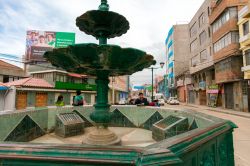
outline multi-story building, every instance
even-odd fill
[[[248,4],[239,11],[238,16],[238,20],[240,39],[239,38],[240,44],[240,49],[242,50],[243,56],[243,65],[242,70],[244,73],[244,79],[248,81],[248,83],[247,88],[244,89],[246,94],[247,94],[247,97],[243,99],[247,102],[248,102],[248,111],[250,112],[250,72],[250,1],[248,1]]]
[[[210,5],[211,0],[205,0],[192,19],[189,24],[189,32],[190,40],[189,44],[190,60],[190,73],[192,77],[193,83],[192,85],[188,87],[188,102],[194,104],[207,105],[209,98],[209,94],[206,93],[206,87],[213,83],[214,79],[213,55],[212,46],[211,32],[209,23]]]
[[[86,76],[87,75],[82,75],[73,73],[69,73],[65,71],[53,69],[51,70],[45,70],[41,71],[29,72],[30,75],[34,78],[44,79],[56,89],[63,90],[68,90],[68,94],[67,95],[72,100],[69,102],[73,103],[73,98],[76,94],[76,90],[81,90],[84,96],[87,103],[90,104],[94,104],[95,102],[96,91],[95,78]],[[57,92],[56,96],[59,96],[61,92]]]
[[[215,65],[215,82],[218,86],[221,91],[221,97],[218,97],[218,103],[221,103],[224,108],[232,109],[240,111],[246,111],[248,106],[245,102],[244,98],[245,94],[243,90],[246,84],[243,80],[243,75],[241,71],[242,63],[242,53],[239,48],[240,48],[239,41],[239,33],[237,24],[238,20],[238,12],[249,0],[215,0],[211,2],[211,13],[209,17],[209,21],[211,25],[212,38],[213,48],[213,58]]]
[[[8,82],[15,81],[21,79],[25,77],[25,71],[21,68],[14,65],[8,63],[4,61],[0,60],[0,82],[6,83]]]
[[[180,25],[175,25],[169,30],[167,38],[165,43],[166,45],[166,65],[168,80],[167,79],[169,93],[167,97],[172,97],[177,96],[177,90],[175,76],[180,74],[184,71],[188,70],[189,53],[188,49],[189,37],[188,32],[189,28],[188,24],[178,24]]]
[[[118,104],[120,100],[126,100],[128,99],[129,91],[129,76],[118,76],[116,77],[111,77],[110,79],[109,88],[109,93],[108,98],[111,104]]]
[[[168,92],[167,89],[168,91],[167,84],[167,75],[164,75],[162,78],[157,80],[157,89],[156,93],[161,93],[165,96],[163,97],[166,97],[168,96]]]

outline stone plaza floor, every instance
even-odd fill
[[[131,146],[144,147],[155,143],[155,142],[152,138],[152,132],[148,130],[137,128],[114,127],[112,127],[108,128],[121,138],[121,145],[124,146]],[[74,136],[70,137],[64,138],[58,136],[53,133],[47,134],[32,141],[30,142],[33,143],[43,143],[62,144],[81,144],[84,138],[93,128],[94,127],[87,127],[89,128],[85,128],[84,133],[81,135]]]

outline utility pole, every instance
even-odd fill
[[[151,68],[152,74],[152,92],[151,97],[151,101],[152,103],[154,99],[153,95],[154,91],[154,86],[153,81],[154,83],[153,78],[153,72],[154,68],[153,67]]]
[[[154,92],[154,82],[153,84],[154,78],[153,80],[154,69],[163,68],[165,63],[164,62],[160,62],[160,67],[151,67],[147,69],[151,69],[152,75],[152,92],[151,96],[152,94],[151,98],[152,102],[151,100],[152,103],[154,99],[154,94],[153,96]]]

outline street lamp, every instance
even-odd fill
[[[164,62],[160,62],[160,67],[151,67],[147,69],[151,69],[152,73],[152,90],[151,99],[152,103],[154,99],[153,92],[154,94],[154,88],[153,81],[154,81],[153,77],[154,69],[163,68],[165,64]]]

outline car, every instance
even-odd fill
[[[122,99],[119,101],[119,105],[126,105],[127,103],[126,99]]]
[[[166,105],[165,104],[165,100],[163,99],[158,99],[158,103],[162,106]]]
[[[179,101],[178,101],[177,97],[170,97],[167,102],[168,104],[173,105],[179,105]]]

